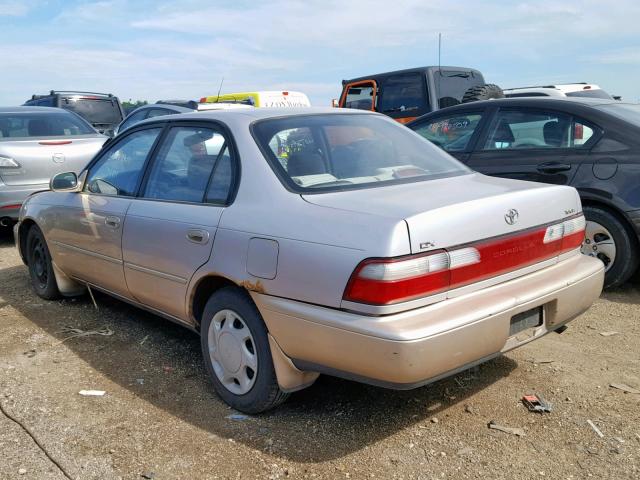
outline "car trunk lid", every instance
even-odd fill
[[[10,158],[19,164],[19,167],[0,167],[0,179],[8,186],[47,184],[52,176],[60,172],[73,171],[77,173],[85,167],[106,141],[106,137],[93,135],[86,137],[52,137],[32,138],[24,140],[10,140],[0,141],[0,156]]]

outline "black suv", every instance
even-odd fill
[[[619,286],[634,273],[639,263],[640,210],[640,105],[623,103],[618,101],[581,98],[538,98],[511,98],[477,102],[455,106],[422,116],[408,126],[473,169],[488,175],[555,184],[564,184],[574,186],[580,194],[587,223],[586,235],[582,248],[583,253],[600,258],[606,266],[605,287]]]
[[[52,90],[48,95],[32,95],[31,99],[26,101],[23,105],[34,106],[38,106],[57,107],[73,111],[88,121],[97,130],[105,135],[112,136],[116,127],[125,117],[124,111],[118,98],[111,94],[74,91],[56,91]]]

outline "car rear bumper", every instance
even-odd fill
[[[603,266],[599,260],[581,255],[573,256],[547,268],[495,286],[421,308],[387,316],[375,317],[336,310],[257,293],[252,294],[270,332],[282,351],[298,369],[331,374],[391,388],[406,389],[413,388],[452,374],[534,340],[562,326],[588,309],[601,293],[604,275]],[[542,306],[543,324],[513,336],[509,334],[512,316]]]
[[[12,220],[17,220],[18,218],[21,204],[32,194],[39,191],[48,190],[50,185],[46,184],[26,185],[7,185],[1,182],[0,183],[0,218],[8,217]]]

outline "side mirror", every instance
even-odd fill
[[[333,108],[337,108],[339,107],[339,103],[338,99],[332,99],[331,104],[331,105]]]
[[[78,188],[78,178],[75,172],[65,172],[57,174],[51,179],[50,184],[50,189],[53,191],[76,191]]]

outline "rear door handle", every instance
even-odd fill
[[[196,229],[190,229],[187,233],[187,239],[193,243],[204,244],[208,243],[209,237],[209,232],[204,230]]]
[[[119,228],[121,221],[119,217],[113,216],[107,216],[105,219],[105,225],[108,225],[107,226],[115,229]]]
[[[571,165],[561,163],[557,162],[546,162],[548,163],[543,163],[537,166],[537,170],[542,173],[556,173],[571,170]]]

